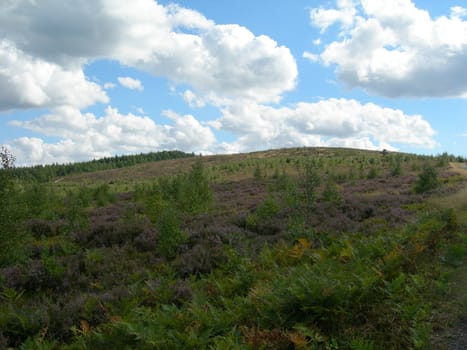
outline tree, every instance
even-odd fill
[[[2,167],[2,168],[7,169],[13,168],[14,166],[14,162],[16,161],[16,157],[4,146],[1,146],[0,149],[0,160]]]
[[[415,187],[415,192],[417,193],[421,193],[429,191],[434,189],[438,187],[439,183],[436,171],[432,166],[427,165],[419,175]]]
[[[316,201],[317,194],[316,193],[319,186],[321,182],[321,178],[314,167],[315,166],[311,163],[305,165],[305,171],[302,177],[305,204],[309,207],[313,207]]]
[[[205,173],[203,163],[199,161],[192,166],[192,169],[188,175],[182,186],[183,205],[185,210],[191,213],[199,213],[207,210],[212,201],[213,197],[212,191],[210,187],[209,181]]]
[[[24,256],[24,244],[22,235],[18,227],[20,221],[24,210],[24,206],[15,187],[15,184],[10,173],[5,171],[13,167],[15,158],[5,146],[0,146],[0,160],[2,169],[0,169],[0,267],[16,262]]]
[[[7,198],[8,194],[12,189],[12,181],[8,172],[0,170],[0,200],[4,205]],[[5,170],[12,168],[14,164],[15,158],[6,147],[2,146],[0,148],[0,157],[1,167]]]

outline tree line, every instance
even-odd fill
[[[106,157],[89,161],[64,164],[39,165],[28,167],[13,167],[14,157],[6,148],[2,147],[0,151],[0,156],[2,163],[3,171],[9,172],[12,177],[22,180],[45,182],[57,177],[75,174],[120,168],[148,162],[193,157],[195,153],[186,153],[179,150],[144,153],[133,155],[123,155],[111,157]]]

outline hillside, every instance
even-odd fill
[[[467,257],[467,199],[465,195],[467,180],[458,158],[447,155],[429,157],[406,154],[330,148],[295,148],[245,154],[185,157],[92,172],[71,173],[42,183],[19,179],[6,172],[1,172],[0,242],[0,346],[28,349],[266,349],[412,349],[442,348],[457,317],[467,313],[458,289],[465,281],[462,267]]]

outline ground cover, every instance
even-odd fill
[[[206,156],[162,161],[85,174],[73,174],[41,184],[11,179],[4,197],[15,199],[3,207],[5,228],[0,232],[8,244],[2,247],[0,274],[0,346],[27,349],[107,349],[111,347],[135,349],[424,349],[441,343],[442,335],[454,324],[445,311],[455,309],[462,299],[458,292],[463,280],[457,279],[467,256],[464,190],[467,180],[451,162],[458,160],[451,156],[427,157],[404,154],[343,149],[297,148],[228,156]],[[15,202],[14,216],[9,209]]]

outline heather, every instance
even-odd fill
[[[466,203],[461,195],[467,181],[450,167],[461,159],[446,154],[434,157],[340,149],[314,149],[302,148],[253,153],[244,155],[191,157],[153,162],[86,174],[79,172],[46,181],[34,181],[29,177],[15,176],[15,168],[0,172],[1,179],[0,328],[0,347],[30,349],[281,349],[430,349],[438,331],[446,327],[445,310],[457,308],[450,297],[456,282],[454,277],[467,258]]]

